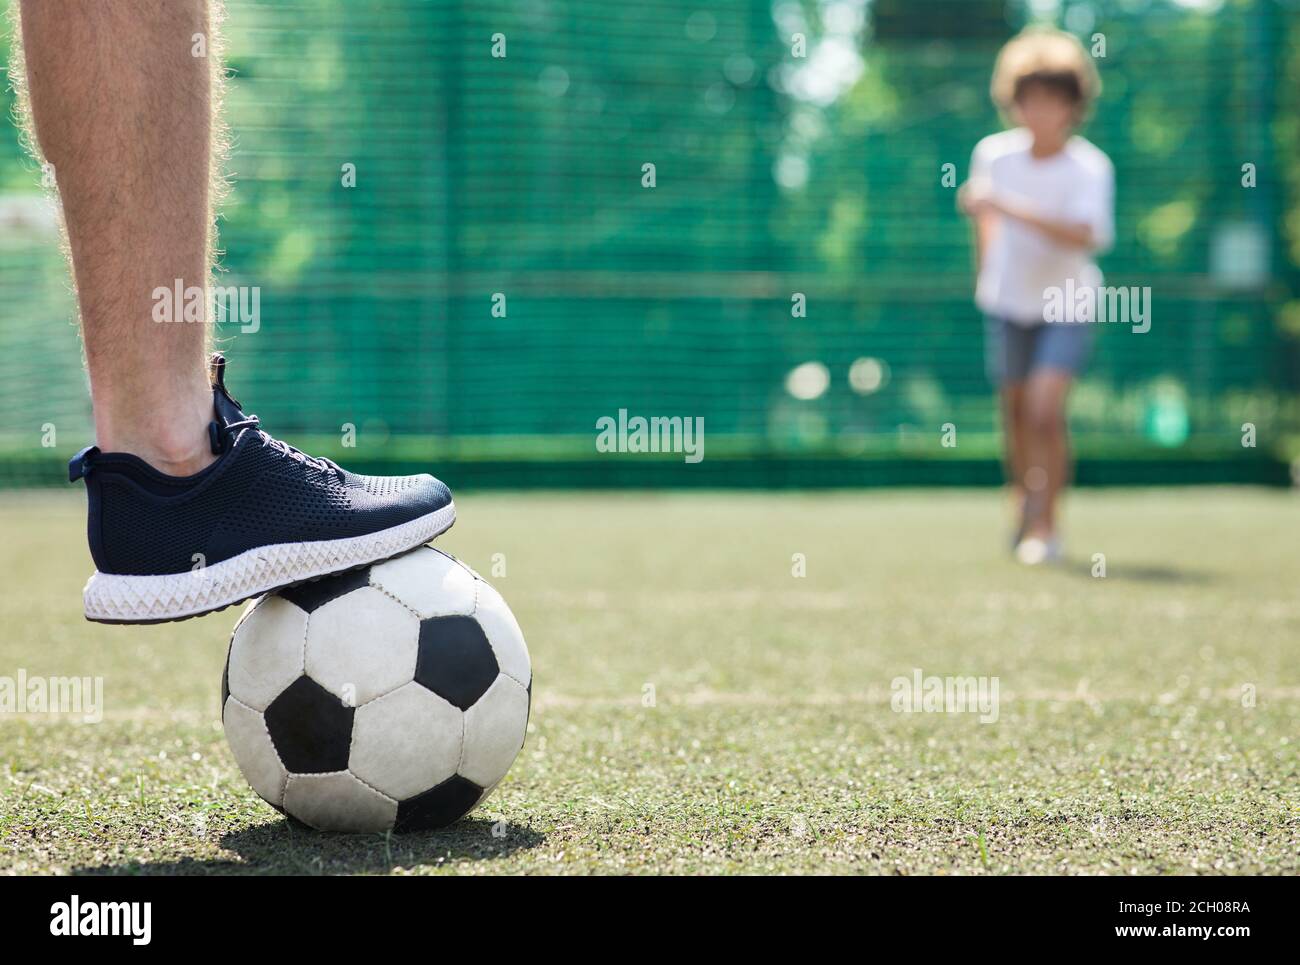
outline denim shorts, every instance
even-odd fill
[[[985,319],[986,370],[990,380],[997,385],[1024,381],[1037,369],[1055,369],[1076,376],[1081,373],[1091,352],[1094,325],[1086,323],[1052,323],[1040,322],[1030,325],[1022,325],[1004,318],[990,316]]]

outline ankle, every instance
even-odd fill
[[[208,434],[208,423],[214,418],[210,395],[202,403],[192,400],[181,406],[160,407],[150,412],[122,419],[96,416],[98,445],[105,451],[124,452],[137,456],[162,473],[172,476],[189,476],[201,471],[215,461]],[[178,414],[160,418],[160,413],[170,411]]]
[[[142,440],[138,443],[118,450],[125,451],[137,456],[159,471],[170,476],[182,477],[194,475],[213,463],[217,457],[213,454],[205,431],[202,438],[201,444],[191,445],[158,446]]]

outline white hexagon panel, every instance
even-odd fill
[[[399,800],[410,798],[439,784],[456,774],[462,753],[464,715],[461,711],[431,691],[413,681],[358,708],[354,721],[349,769],[372,787]]]
[[[465,714],[465,736],[459,774],[484,788],[495,786],[505,775],[524,744],[529,708],[529,693],[516,681],[502,672],[482,696]]]
[[[228,696],[223,707],[223,727],[239,767],[254,790],[265,800],[274,806],[281,806],[284,787],[288,774],[277,753],[262,713],[246,706],[233,696]]]
[[[296,605],[278,596],[269,596],[263,598],[246,612],[235,628],[231,643],[230,672],[227,676],[227,688],[242,704],[262,712],[280,692],[303,673],[308,614]]]
[[[329,601],[310,614],[307,627],[305,669],[307,674],[336,696],[357,706],[396,689],[413,678],[417,654],[419,622],[412,612],[376,588],[367,585]]]
[[[531,687],[531,663],[521,628],[499,592],[489,584],[480,581],[478,606],[474,614],[476,619],[485,632],[502,672],[510,676],[526,689]]]
[[[371,583],[402,602],[422,619],[453,614],[470,615],[475,609],[477,582],[474,573],[453,557],[426,546],[372,567],[370,578]]]
[[[311,827],[324,831],[379,832],[391,829],[396,819],[398,803],[370,787],[348,772],[326,774],[293,775],[288,779],[284,796],[284,809]]]

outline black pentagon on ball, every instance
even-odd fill
[[[330,601],[369,584],[370,567],[362,567],[281,589],[279,595],[293,603],[305,612],[310,613]]]
[[[496,657],[480,625],[472,616],[453,615],[425,619],[420,623],[418,656],[414,680],[464,711],[471,707],[494,682],[499,672]]]
[[[302,676],[280,693],[266,709],[264,716],[271,739],[283,765],[291,773],[325,773],[346,770],[348,763],[355,710],[309,677]]]
[[[459,775],[455,775],[433,788],[399,803],[394,828],[400,832],[429,830],[443,827],[452,823],[470,811],[483,793],[483,788]]]

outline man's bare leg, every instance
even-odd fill
[[[453,524],[456,512],[449,487],[427,473],[387,480],[354,475],[275,439],[246,414],[226,389],[223,362],[210,384],[206,362],[206,296],[194,321],[155,321],[156,290],[206,293],[210,258],[215,93],[219,93],[214,40],[217,0],[21,0],[21,32],[26,51],[26,97],[39,145],[55,168],[73,262],[94,405],[98,448],[86,447],[69,461],[69,478],[86,483],[89,551],[96,567],[82,592],[87,619],[113,623],[150,623],[194,617],[276,590],[394,557],[436,537]],[[201,479],[175,480],[162,487],[141,459],[174,477],[212,466]]]
[[[1072,378],[1068,372],[1052,369],[1033,372],[1026,386],[1026,407],[1028,431],[1028,465],[1025,478],[1029,495],[1025,536],[1047,540],[1055,535],[1057,501],[1066,484],[1070,466],[1065,409]]]
[[[213,140],[212,97],[215,53],[207,0],[21,0],[21,32],[26,64],[27,98],[37,140],[46,160],[54,166],[72,258],[99,448],[133,453],[169,475],[188,475],[213,462],[206,427],[212,416],[212,393],[206,368],[207,322],[154,322],[155,289],[196,286],[206,292],[209,274]],[[195,56],[197,34],[202,36],[202,56]]]

